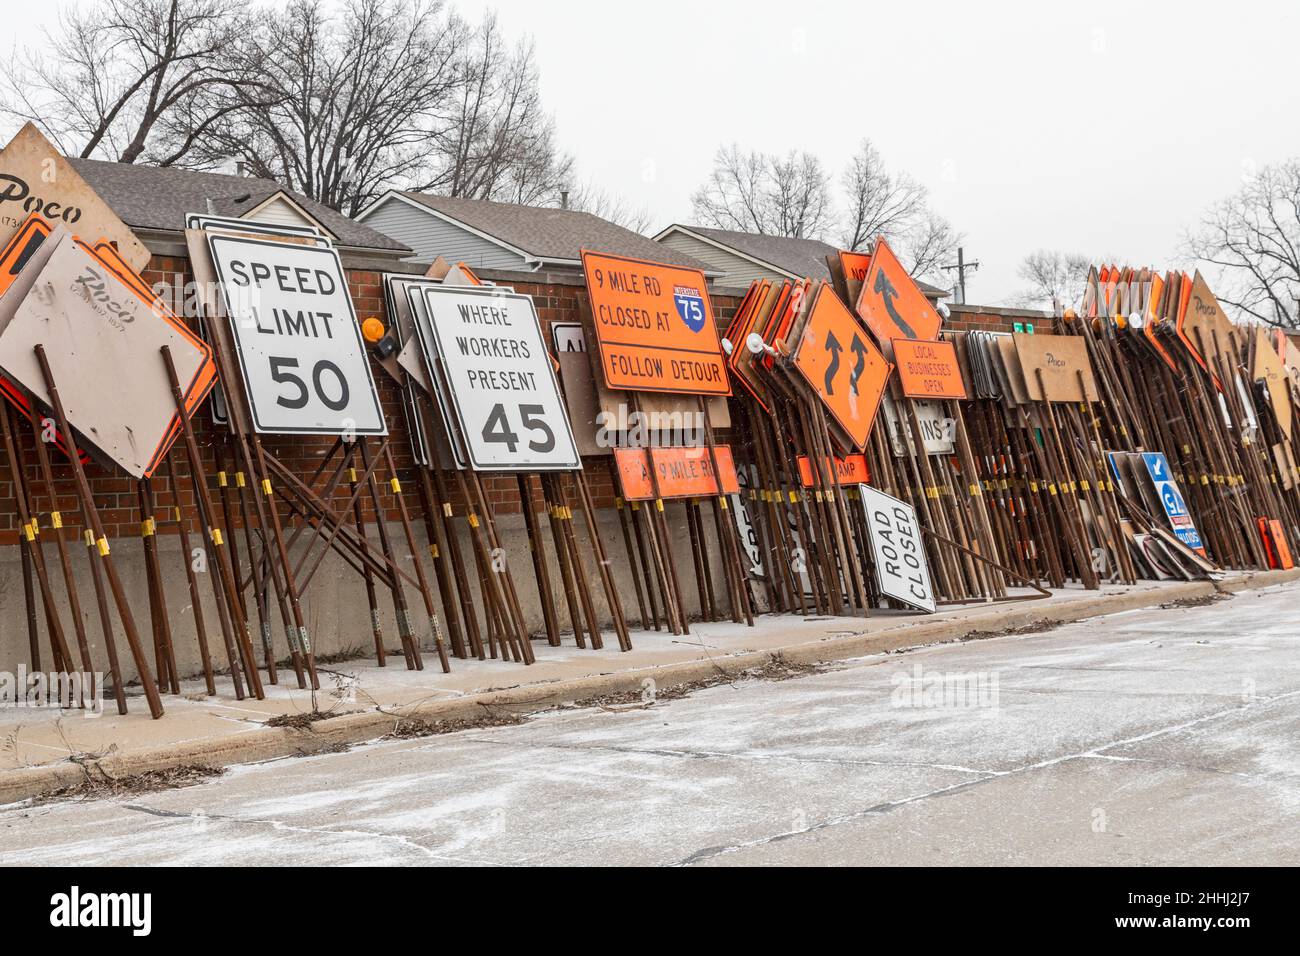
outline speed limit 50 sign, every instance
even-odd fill
[[[368,358],[338,254],[334,249],[241,237],[211,234],[208,241],[227,307],[257,433],[278,433],[383,435],[387,433]]]
[[[475,470],[530,471],[580,469],[581,462],[531,297],[490,288],[429,286],[423,288],[425,314],[416,326],[430,367],[440,362],[442,375],[434,375],[448,390],[470,462]]]

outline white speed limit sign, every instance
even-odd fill
[[[416,323],[427,363],[440,362],[442,375],[435,376],[447,386],[471,465],[477,470],[509,470],[518,471],[571,470],[581,468],[580,459],[531,297],[489,288],[427,286],[422,290],[426,306],[426,321]]]
[[[337,251],[331,248],[212,234],[208,241],[229,314],[256,432],[271,433],[386,435],[387,431],[369,361]]]

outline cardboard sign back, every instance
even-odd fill
[[[115,245],[126,262],[138,272],[149,263],[150,253],[134,234],[41,133],[29,121],[0,152],[0,246],[7,242],[29,213],[39,213],[53,223],[63,223],[88,240],[105,239]]]
[[[1283,435],[1291,435],[1292,407],[1289,378],[1280,358],[1268,339],[1268,334],[1260,327],[1255,334],[1254,353],[1251,374],[1252,380],[1265,381],[1274,415]]]
[[[207,352],[158,316],[105,266],[66,234],[47,239],[48,252],[42,265],[35,256],[27,268],[39,267],[39,275],[0,335],[0,366],[44,404],[51,403],[33,347],[43,345],[70,424],[86,439],[135,478],[149,477],[172,436],[176,408],[159,349],[169,345],[184,392],[188,395],[211,359]]]
[[[1085,339],[1080,336],[1068,336],[1013,333],[1012,338],[1023,372],[1027,396],[1030,401],[1069,402],[1098,401],[1098,393]],[[1081,371],[1084,385],[1081,391],[1079,377]]]

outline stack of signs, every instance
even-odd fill
[[[0,294],[7,289],[36,248],[49,236],[54,224],[62,224],[84,239],[100,242],[134,274],[146,266],[150,253],[124,223],[31,123],[27,123],[0,152],[0,273]],[[24,388],[0,374],[0,392],[30,420],[31,406]],[[55,434],[56,445],[65,453],[69,450],[63,436]]]
[[[19,234],[42,236],[0,298],[0,369],[35,401],[47,407],[52,403],[34,348],[42,345],[70,424],[83,442],[136,478],[151,477],[179,433],[180,419],[160,349],[168,347],[175,363],[187,412],[192,412],[214,386],[217,374],[210,349],[153,294],[139,274],[107,242],[91,247],[75,238],[67,228],[35,220],[24,225]]]
[[[792,330],[794,365],[831,414],[839,429],[843,443],[856,451],[864,450],[893,366],[885,359],[857,318],[848,310],[829,284],[823,283],[817,288],[803,321]]]
[[[1155,516],[1164,515],[1163,521],[1139,519],[1136,527],[1129,527],[1135,556],[1145,568],[1144,576],[1155,579],[1192,579],[1205,577],[1216,569],[1206,558],[1206,550],[1182,491],[1165,455],[1159,452],[1113,452],[1107,452],[1107,459],[1119,493],[1145,515]]]
[[[885,596],[928,613],[936,612],[936,602],[932,588],[922,533],[912,506],[863,483],[857,487],[872,547],[876,577],[881,593]]]
[[[582,468],[579,454],[533,302],[529,296],[489,287],[461,287],[429,283],[407,288],[421,352],[457,453],[475,470],[529,472],[575,470]]]
[[[206,233],[208,249],[221,287],[255,431],[268,434],[386,435],[387,429],[371,372],[370,363],[337,250],[305,236],[302,243],[208,229]]]

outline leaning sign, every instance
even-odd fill
[[[277,434],[382,435],[387,433],[370,366],[338,253],[333,249],[245,237],[212,234],[207,238],[225,299],[256,432]]]
[[[921,532],[913,509],[910,505],[862,483],[858,489],[871,540],[877,580],[882,594],[925,612],[934,613],[936,609]]]
[[[436,377],[446,385],[472,467],[477,470],[534,471],[580,469],[581,462],[531,297],[490,288],[425,286],[422,291],[428,319],[419,329],[427,363],[441,371]]]
[[[38,213],[52,224],[65,224],[74,230],[75,234],[89,241],[104,239],[112,242],[123,259],[138,271],[144,269],[151,254],[134,234],[39,131],[29,121],[0,152],[0,246],[17,232],[29,215]]]
[[[582,250],[582,259],[603,376],[608,389],[730,395],[730,385],[704,277],[698,270]]]

